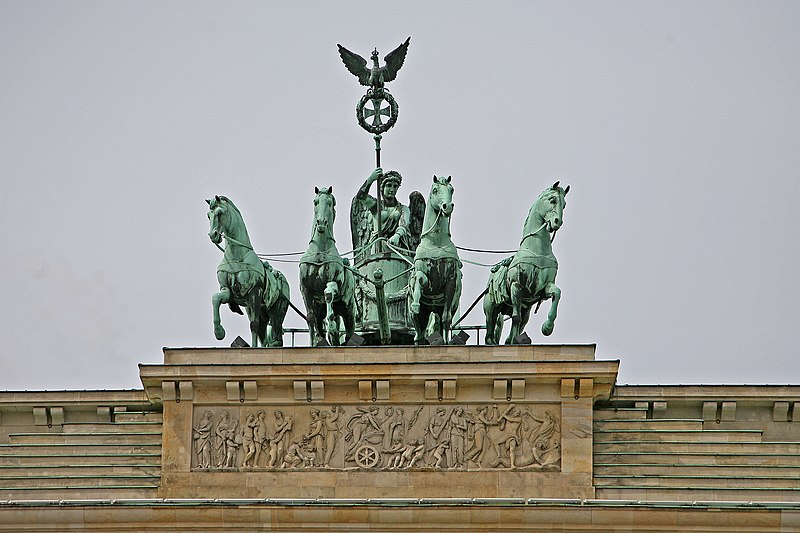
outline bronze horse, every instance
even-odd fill
[[[511,316],[512,326],[505,344],[513,344],[529,320],[531,309],[547,299],[553,299],[547,317],[540,330],[546,336],[552,334],[561,292],[555,284],[558,264],[552,250],[550,234],[556,232],[563,224],[563,211],[566,204],[565,197],[570,187],[561,188],[557,181],[553,186],[542,192],[531,208],[525,221],[522,240],[516,254],[493,268],[483,302],[486,324],[486,345],[495,345],[499,343],[503,322],[500,315]]]
[[[441,177],[433,176],[433,183],[426,206],[420,242],[415,253],[414,265],[409,284],[408,298],[409,310],[415,330],[415,343],[421,345],[432,313],[437,315],[436,327],[444,339],[448,340],[452,320],[458,309],[461,292],[461,263],[456,248],[451,239],[450,228],[450,216],[453,210],[451,177]]]
[[[314,217],[311,240],[308,248],[300,260],[300,286],[306,309],[306,317],[312,346],[320,346],[327,335],[327,342],[332,345],[340,345],[339,318],[344,324],[346,334],[345,339],[349,339],[354,333],[356,312],[354,276],[349,267],[339,254],[333,235],[333,225],[335,218],[335,199],[331,188],[315,188]]]
[[[211,200],[206,200],[209,206],[208,216],[210,224],[209,238],[217,247],[225,239],[224,256],[217,269],[220,291],[212,296],[214,330],[216,339],[221,340],[225,337],[225,331],[221,324],[219,310],[221,304],[227,303],[232,311],[242,315],[240,305],[245,306],[251,329],[251,346],[282,346],[283,323],[289,304],[289,285],[283,274],[260,260],[254,251],[240,212],[233,202],[224,196],[216,196]]]

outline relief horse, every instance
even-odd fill
[[[500,315],[511,316],[512,326],[506,344],[513,344],[529,320],[531,310],[535,304],[537,309],[543,300],[553,299],[547,317],[541,328],[542,333],[546,336],[553,332],[561,291],[555,284],[558,264],[552,250],[550,234],[554,234],[563,224],[563,211],[566,205],[565,198],[570,186],[562,189],[557,181],[553,186],[542,192],[531,208],[526,219],[519,248],[515,255],[499,264],[492,270],[483,304],[486,321],[486,345],[498,345],[502,331],[503,321]]]
[[[221,323],[219,310],[221,305],[227,303],[233,312],[243,314],[240,306],[244,306],[250,323],[251,347],[266,346],[282,346],[283,323],[289,304],[289,285],[284,275],[270,266],[266,261],[262,262],[254,251],[239,209],[226,196],[216,196],[211,200],[206,200],[209,206],[208,216],[210,224],[209,238],[217,247],[225,239],[224,256],[217,269],[217,275],[220,291],[212,296],[214,332],[217,340],[225,338],[225,331]]]
[[[426,206],[420,242],[415,253],[414,266],[410,277],[408,295],[408,305],[415,331],[415,343],[420,345],[425,335],[432,313],[438,317],[435,323],[439,333],[447,342],[453,318],[457,311],[461,293],[461,263],[456,248],[451,239],[450,228],[450,218],[454,205],[452,201],[453,189],[450,175],[446,178],[433,176],[433,183]]]
[[[332,187],[319,189],[315,187],[314,216],[311,239],[308,248],[300,260],[300,286],[306,309],[306,317],[312,346],[320,345],[326,336],[329,344],[334,345],[340,344],[339,320],[343,321],[346,334],[345,338],[349,339],[354,333],[356,312],[354,275],[338,252],[333,234],[333,226],[336,214],[335,207],[336,203],[332,191]]]

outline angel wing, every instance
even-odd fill
[[[357,197],[353,197],[351,204],[350,213],[351,236],[354,250],[357,250],[354,254],[354,262],[358,262],[361,257],[368,254],[368,250],[359,251],[359,249],[367,244],[371,235],[373,225],[372,216],[370,212]]]
[[[359,55],[348,50],[341,45],[337,44],[340,56],[348,71],[357,77],[361,85],[370,86],[370,76],[371,72],[369,68],[367,68],[367,60]],[[399,60],[401,65],[406,53],[403,53],[403,59]]]
[[[407,40],[390,53],[386,55],[384,59],[385,63],[383,78],[384,82],[389,82],[395,79],[399,70],[402,66],[406,57],[410,41],[410,36]]]
[[[413,191],[409,197],[409,202],[410,218],[409,225],[410,235],[408,236],[409,242],[409,249],[415,251],[420,242],[426,206],[425,197],[418,191]]]

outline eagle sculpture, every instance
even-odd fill
[[[379,63],[379,54],[376,48],[371,55],[373,62],[372,68],[367,68],[367,60],[357,54],[350,51],[337,43],[339,53],[348,71],[357,77],[361,85],[369,86],[374,93],[378,93],[383,90],[384,84],[394,80],[405,59],[410,41],[410,37],[394,50],[384,57],[385,66],[381,67]]]

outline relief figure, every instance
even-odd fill
[[[210,411],[205,411],[202,419],[198,426],[193,429],[193,437],[198,467],[202,469],[209,469],[213,467],[213,450],[211,440],[213,429],[213,413]]]
[[[337,444],[339,440],[341,431],[341,426],[339,423],[339,418],[343,411],[342,407],[334,405],[331,409],[331,413],[323,412],[321,414],[323,421],[323,429],[325,433],[324,441],[325,451],[324,457],[322,463],[322,467],[330,467],[330,462],[336,449]]]
[[[229,411],[222,411],[221,418],[216,427],[218,468],[237,468],[237,458],[240,441],[237,430],[238,428],[238,422],[231,419]]]

